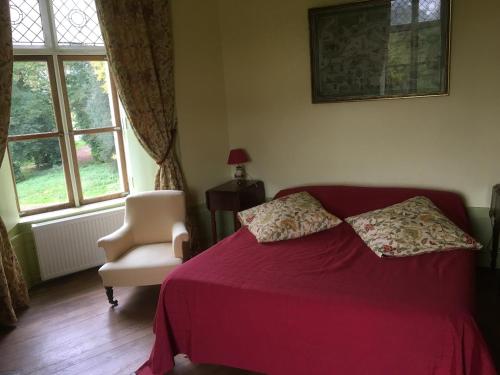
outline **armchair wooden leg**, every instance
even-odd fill
[[[105,287],[106,295],[110,304],[111,304],[113,309],[115,307],[118,305],[118,301],[115,299],[113,299],[113,288],[111,287]]]

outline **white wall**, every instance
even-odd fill
[[[176,99],[179,123],[179,147],[182,165],[188,185],[196,203],[202,203],[207,189],[228,180],[229,170],[226,164],[229,149],[224,84],[224,78],[217,0],[172,0],[172,10],[175,62]]]
[[[201,204],[204,200],[204,194],[207,189],[228,179],[229,173],[226,161],[229,146],[226,113],[222,54],[219,27],[218,9],[216,0],[172,0],[173,37],[174,41],[176,98],[178,119],[178,131],[177,149],[192,199],[191,204]],[[144,151],[130,128],[125,132],[128,145],[128,167],[131,177],[133,191],[153,190],[157,165]]]
[[[312,7],[336,4],[340,1],[308,0],[257,0],[249,1],[219,0],[230,147],[246,147],[253,161],[248,166],[250,173],[264,180],[268,196],[287,186],[316,183],[338,183],[372,185],[406,185],[449,189],[464,192],[468,206],[488,206],[492,185],[500,179],[498,144],[500,137],[500,45],[497,40],[500,33],[500,3],[496,0],[454,0],[451,70],[451,96],[445,97],[320,104],[311,104],[309,51],[307,10]]]
[[[202,204],[205,190],[226,180],[229,176],[229,169],[226,164],[228,149],[228,137],[225,100],[223,68],[217,3],[216,0],[171,0],[172,12],[175,61],[176,100],[179,123],[178,130],[178,152],[191,195],[190,205]],[[157,169],[156,164],[144,151],[134,135],[132,129],[128,128],[124,132],[126,144],[128,171],[132,192],[154,189],[154,180]],[[0,213],[9,231],[19,220],[15,198],[15,194],[7,155],[0,170]]]
[[[19,217],[17,207],[15,194],[8,155],[6,151],[0,170],[0,214],[5,224],[8,232],[17,224]]]

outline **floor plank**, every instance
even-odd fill
[[[73,374],[131,374],[148,357],[153,341],[152,326],[159,287],[115,288],[115,294],[120,303],[118,308],[110,310],[96,268],[45,283],[31,290],[31,307],[20,314],[18,328],[6,331],[0,331],[0,374],[16,375]],[[489,270],[478,270],[477,294],[478,308],[477,316],[478,322],[490,347],[498,369],[500,366],[500,304],[499,275]],[[220,366],[204,365],[194,365],[184,356],[177,356],[175,369],[168,375],[250,375],[250,372]]]

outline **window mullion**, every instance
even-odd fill
[[[57,46],[56,42],[55,33],[55,29],[52,15],[51,10],[50,0],[39,0],[39,5],[41,18],[42,22],[42,26],[46,48],[53,49]]]
[[[63,81],[62,73],[60,68],[62,63],[56,54],[52,56],[54,63],[55,69],[55,77],[61,113],[62,122],[64,137],[63,135],[68,161],[68,165],[73,192],[75,192],[74,197],[76,207],[81,206],[80,194],[80,187],[77,181],[77,172],[75,169],[75,163],[73,155],[74,142],[72,142],[70,131],[70,125],[68,122],[68,109],[66,105],[68,101],[66,97],[67,93],[63,88]]]

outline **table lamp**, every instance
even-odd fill
[[[243,183],[246,177],[245,169],[243,164],[250,161],[248,155],[245,150],[240,148],[241,149],[231,149],[228,158],[227,165],[236,165],[236,169],[235,172],[234,177],[239,183]]]

